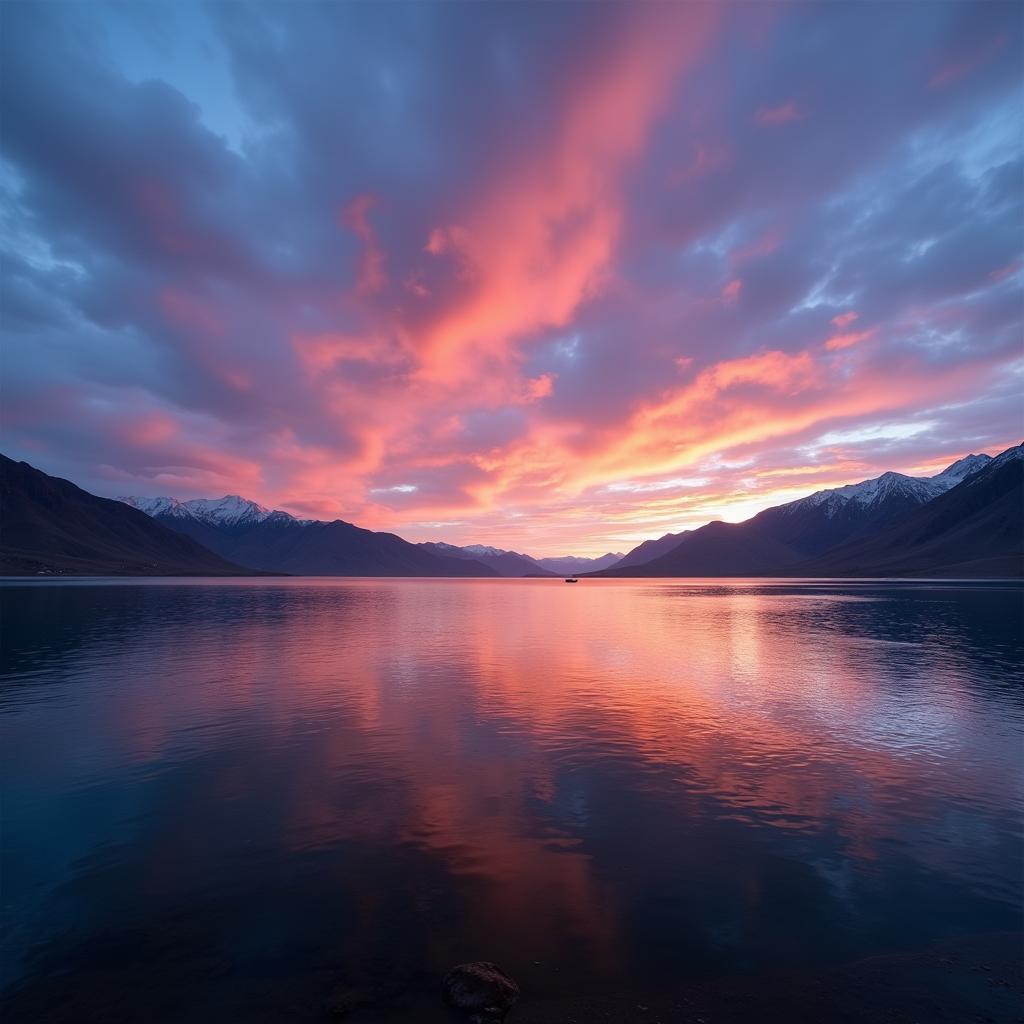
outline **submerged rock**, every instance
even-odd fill
[[[476,962],[457,966],[447,973],[443,981],[445,999],[452,1006],[466,1013],[474,1024],[493,1024],[503,1021],[508,1012],[518,1000],[520,993],[519,985],[492,962]]]

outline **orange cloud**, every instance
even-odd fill
[[[809,350],[793,354],[772,350],[711,365],[686,384],[639,408],[628,421],[584,438],[573,425],[536,422],[527,437],[497,452],[487,465],[490,476],[473,491],[478,505],[472,513],[476,539],[515,546],[523,528],[490,511],[513,503],[528,515],[533,546],[542,553],[571,547],[580,536],[591,536],[591,554],[629,544],[650,536],[695,526],[722,515],[735,520],[824,486],[833,486],[882,471],[892,466],[857,468],[834,458],[809,471],[793,472],[783,469],[761,482],[761,469],[711,470],[714,480],[704,487],[676,489],[661,501],[643,493],[601,497],[604,486],[612,479],[640,480],[691,474],[702,462],[735,451],[758,452],[808,439],[836,425],[917,407],[923,402],[941,402],[975,384],[985,367],[919,374],[909,365],[896,372],[860,363],[834,363]],[[466,535],[467,525],[463,521],[457,535]]]
[[[825,343],[825,348],[830,351],[841,350],[857,344],[874,336],[876,332],[873,328],[864,331],[854,332],[839,333],[830,337]]]
[[[641,8],[629,20],[613,52],[586,69],[560,101],[559,126],[547,151],[517,162],[470,205],[458,228],[435,229],[426,245],[433,256],[455,250],[472,270],[472,282],[458,301],[428,328],[423,342],[424,374],[429,377],[449,377],[465,370],[467,349],[503,355],[529,330],[565,324],[583,299],[600,287],[622,227],[621,178],[632,160],[639,154],[651,126],[669,96],[669,88],[696,55],[714,20],[711,5],[680,5],[664,18],[667,8],[657,7],[658,18]]]

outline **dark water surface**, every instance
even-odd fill
[[[660,581],[314,580],[212,582],[62,581],[2,585],[2,688],[4,981],[26,1007],[51,999],[52,1019],[154,1020],[321,1019],[323,998],[337,984],[414,989],[465,959],[496,959],[537,998],[844,961],[1021,927],[1024,705],[1020,674],[1022,589],[1013,585]]]

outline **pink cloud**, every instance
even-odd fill
[[[215,307],[204,299],[181,288],[168,286],[161,290],[159,296],[160,307],[169,322],[189,333],[221,339],[226,333],[226,326],[222,317]]]
[[[967,77],[980,67],[992,60],[1007,43],[1007,35],[998,35],[971,52],[951,60],[939,67],[929,78],[928,85],[930,89],[943,89]]]
[[[293,347],[307,373],[315,375],[331,369],[341,363],[350,362],[360,362],[376,366],[389,365],[396,366],[402,361],[402,352],[399,345],[385,336],[335,331],[313,333],[294,332],[290,339]]]
[[[777,228],[772,228],[759,236],[747,245],[732,251],[729,256],[730,264],[734,267],[738,267],[750,260],[766,256],[778,250],[783,240],[783,232]]]
[[[825,348],[830,351],[834,351],[844,349],[860,343],[873,337],[875,333],[874,328],[869,330],[850,332],[838,333],[830,337],[825,343]]]
[[[732,158],[732,151],[729,146],[721,142],[701,142],[696,144],[693,157],[688,164],[673,173],[669,178],[671,185],[677,187],[693,183],[712,175],[717,171],[727,166]]]
[[[83,205],[103,225],[81,337],[51,352],[70,382],[60,395],[33,387],[3,410],[24,451],[60,449],[55,422],[75,423],[62,439],[80,465],[104,464],[106,478],[186,496],[237,491],[272,505],[427,539],[444,523],[458,523],[442,540],[499,542],[543,553],[608,547],[901,465],[847,446],[824,451],[812,466],[800,451],[820,434],[969,404],[969,397],[1005,386],[1009,305],[1005,281],[1021,269],[976,202],[943,149],[927,215],[888,216],[885,206],[910,172],[897,153],[908,134],[970,96],[925,94],[928,54],[911,53],[904,68],[918,68],[918,84],[890,110],[878,110],[883,82],[859,81],[864,108],[879,115],[849,125],[834,115],[850,106],[824,54],[779,85],[779,58],[762,29],[778,22],[780,46],[806,41],[804,23],[775,8],[755,15],[760,51],[742,50],[749,68],[719,59],[718,4],[632,6],[620,22],[612,9],[532,80],[538,94],[493,131],[474,119],[476,104],[449,98],[426,172],[386,165],[423,125],[395,120],[402,133],[337,169],[313,137],[301,153],[328,158],[307,181],[301,163],[240,161],[203,128],[197,150],[174,176],[155,161],[135,164],[116,196],[131,216],[115,225],[101,189]],[[922,286],[902,264],[884,281],[893,237],[949,208],[942,183],[961,187],[964,216],[994,237],[980,258],[973,244],[948,257],[940,240],[926,255],[938,271]],[[933,90],[972,74],[999,46],[957,55],[931,76]],[[814,115],[827,146],[780,147],[778,128]],[[878,217],[863,225],[856,203],[839,206],[853,181],[878,181]],[[946,436],[995,438],[1001,428],[961,423],[956,412],[942,415]],[[107,234],[129,237],[123,280],[118,280]],[[62,304],[85,292],[70,273],[53,277]],[[947,454],[927,437],[905,459],[917,464]],[[974,267],[970,294],[956,291],[960,264]],[[750,94],[786,100],[751,113]],[[303,192],[290,195],[278,172],[286,166]],[[957,106],[954,126],[984,108]],[[66,227],[72,253],[84,226]],[[935,157],[922,146],[912,172]],[[608,489],[625,480],[647,490]],[[340,282],[342,256],[353,266]]]
[[[363,250],[359,260],[356,287],[357,292],[366,294],[377,291],[387,283],[384,252],[381,248],[374,228],[369,218],[370,211],[377,205],[377,199],[369,194],[363,194],[352,200],[339,214],[342,225],[352,230],[363,244]]]
[[[536,400],[549,396],[553,391],[555,378],[553,374],[544,374],[527,381],[527,385],[526,394],[529,399]]]
[[[665,104],[669,88],[696,56],[711,27],[714,13],[709,5],[681,5],[667,18],[655,18],[647,12],[630,20],[615,49],[578,76],[555,106],[556,127],[549,146],[530,152],[471,200],[457,228],[438,228],[429,237],[425,249],[434,256],[454,250],[472,269],[472,281],[426,330],[423,372],[446,377],[466,367],[465,350],[507,355],[526,332],[542,327],[564,325],[582,301],[602,288],[625,215],[620,191],[622,174],[639,154],[653,122]]]
[[[126,431],[134,442],[141,445],[151,445],[165,442],[177,434],[179,429],[177,422],[169,416],[157,414],[152,414],[126,426]]]
[[[990,272],[989,277],[994,281],[998,282],[1011,277],[1019,271],[1022,265],[1020,261],[1015,261]]]
[[[804,119],[806,115],[799,110],[794,100],[790,100],[775,107],[761,107],[755,115],[755,121],[760,124],[767,125],[781,125]]]

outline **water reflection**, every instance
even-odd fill
[[[0,587],[4,626],[2,716],[5,815],[4,872],[11,950],[7,978],[25,988],[70,975],[84,980],[87,1004],[105,998],[99,976],[141,992],[173,989],[179,1010],[201,1004],[222,1013],[273,1005],[274,994],[397,972],[434,974],[464,959],[497,959],[535,992],[588,989],[799,963],[822,963],[1020,925],[1022,786],[1017,772],[1024,718],[1019,676],[1021,591],[1015,587],[589,582],[571,589],[544,581],[284,581],[198,584],[42,585]]]

